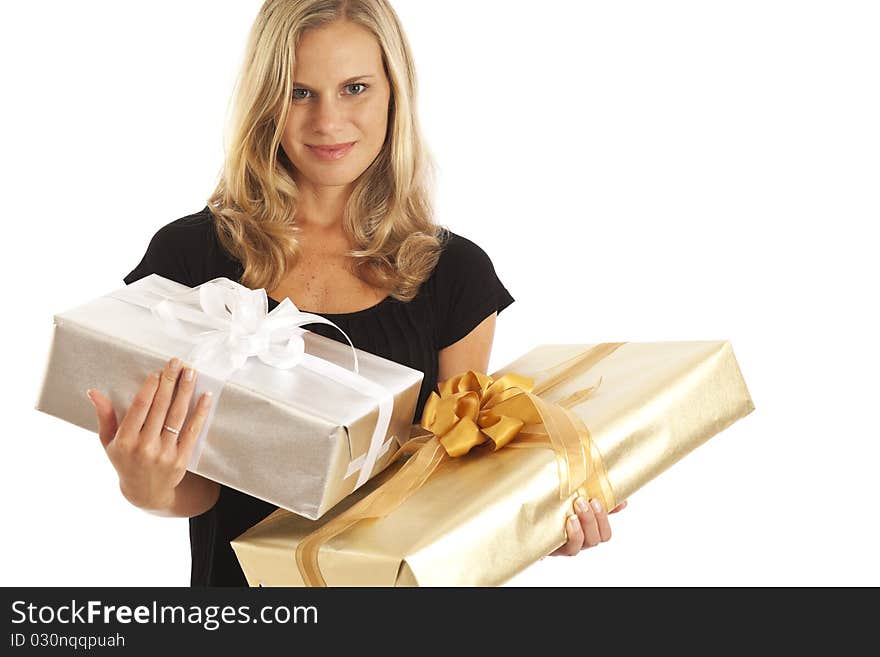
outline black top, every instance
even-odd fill
[[[424,377],[413,421],[418,424],[427,399],[438,382],[438,352],[464,337],[493,312],[500,312],[515,300],[498,278],[487,253],[473,242],[444,228],[450,236],[433,272],[410,302],[401,302],[390,296],[372,307],[352,313],[314,313],[332,321],[347,333],[355,347],[422,371]],[[128,285],[152,273],[192,287],[223,276],[239,283],[244,267],[223,249],[216,234],[213,216],[206,206],[202,211],[176,220],[160,228],[153,237],[140,263],[123,280]],[[229,542],[275,510],[276,506],[221,484],[220,496],[213,508],[189,520],[192,564],[191,586],[247,586],[247,582]],[[346,344],[345,338],[331,326],[311,323],[307,329]],[[269,312],[276,308],[279,301],[269,298]],[[304,312],[315,312],[311,309],[300,308]]]

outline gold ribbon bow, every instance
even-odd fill
[[[445,459],[462,457],[478,446],[491,442],[494,451],[503,448],[553,448],[557,458],[560,499],[564,500],[576,494],[599,499],[608,510],[615,506],[615,500],[600,453],[591,440],[589,431],[580,418],[568,409],[588,398],[601,384],[580,390],[553,404],[540,397],[571,376],[584,372],[619,348],[624,343],[606,343],[591,347],[562,365],[559,371],[536,386],[533,379],[514,373],[505,374],[497,379],[471,370],[443,381],[427,400],[419,425],[414,425],[411,437],[393,456],[392,461],[404,454],[413,454],[393,475],[367,496],[301,540],[297,546],[296,557],[298,568],[306,586],[327,586],[318,564],[318,552],[324,543],[362,520],[387,516],[422,485]],[[419,426],[427,432],[418,434]]]
[[[469,371],[446,380],[438,386],[440,393],[432,392],[425,405],[420,426],[437,436],[449,456],[456,457],[466,454],[475,446],[491,441],[496,451],[511,442],[524,426],[542,422],[533,404],[524,393],[531,392],[534,387],[534,380],[511,372],[495,380],[490,376],[473,371]]]

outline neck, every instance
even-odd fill
[[[306,230],[310,230],[320,233],[342,233],[344,210],[352,189],[352,185],[332,186],[315,186],[308,184],[300,184],[301,193],[296,213],[296,224]]]

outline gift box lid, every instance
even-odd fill
[[[159,360],[165,360],[177,355],[186,362],[193,345],[185,340],[168,334],[148,309],[112,296],[127,290],[174,295],[193,289],[155,274],[151,274],[116,292],[97,298],[54,315],[55,325],[98,334],[141,352],[153,355]],[[313,391],[328,384],[321,374],[299,366],[289,369],[278,369],[252,356],[241,368],[232,373],[226,383],[227,387],[238,386],[275,403],[282,403],[331,424],[346,427],[374,411],[377,405],[376,398],[352,390],[346,396],[346,404],[341,404],[330,395],[314,395]],[[392,393],[409,389],[413,384],[420,385],[424,375],[421,371],[357,348],[358,373],[370,381],[379,382]],[[354,357],[351,346],[305,329],[297,329],[304,342],[305,353],[326,360],[353,371]],[[349,445],[352,457],[363,452],[364,446]]]

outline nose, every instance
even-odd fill
[[[345,112],[342,100],[325,96],[319,99],[313,106],[313,114],[311,122],[314,130],[318,133],[323,134],[336,134],[345,116]]]

